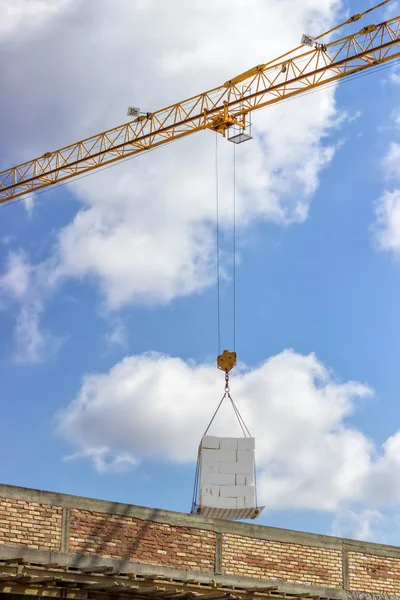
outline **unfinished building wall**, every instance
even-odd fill
[[[263,526],[211,519],[190,515],[4,485],[0,485],[0,553],[11,547],[21,547],[49,552],[51,557],[58,552],[74,555],[103,557],[109,559],[122,559],[145,565],[156,565],[205,573],[263,580],[285,582],[342,591],[352,600],[378,600],[382,597],[400,598],[400,548],[358,542],[325,536],[295,532]]]

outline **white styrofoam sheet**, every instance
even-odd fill
[[[200,469],[201,477],[207,474],[218,474],[219,472],[219,463],[215,462],[210,462],[206,463],[202,462],[201,465]]]
[[[243,496],[244,497],[253,497],[254,499],[255,490],[254,486],[233,485],[235,486],[221,486],[219,489],[219,495],[222,497],[231,497],[235,498]]]
[[[246,437],[242,438],[238,438],[238,449],[241,450],[254,450],[255,448],[255,438],[249,437]]]
[[[248,508],[254,507],[256,503],[255,498],[255,497],[250,498],[250,497],[245,496],[244,499],[245,507]]]
[[[219,497],[220,495],[220,487],[217,485],[208,484],[201,487],[201,494],[203,498],[214,497]]]
[[[253,450],[238,450],[237,453],[237,462],[247,461],[251,461],[254,462],[255,460],[255,451]]]
[[[216,462],[220,463],[221,462],[237,462],[237,450],[207,449],[201,449],[200,454],[202,463]]]
[[[249,486],[254,486],[254,473],[250,473],[252,474],[246,474],[246,482],[245,484]]]
[[[236,500],[237,507],[238,509],[242,509],[246,508],[245,502],[245,498],[243,497],[238,497]]]
[[[218,496],[203,494],[201,490],[200,501],[201,506],[208,506],[218,508],[225,508],[227,509],[236,508],[236,498],[222,498]]]
[[[252,474],[242,474],[240,473],[235,475],[235,484],[238,485],[242,485],[253,486],[254,484],[254,475]]]
[[[238,438],[228,438],[224,437],[226,438],[220,438],[220,448],[226,450],[237,450],[238,446]]]
[[[201,443],[201,448],[214,449],[219,449],[220,447],[220,439],[219,437],[211,436],[203,436]]]
[[[231,486],[236,484],[235,478],[235,474],[228,474],[214,473],[210,473],[202,472],[200,477],[201,485],[206,484],[212,484],[222,486]]]
[[[233,462],[222,462],[218,465],[220,473],[224,473],[247,474],[252,474],[254,470],[254,461],[247,462],[249,461]]]

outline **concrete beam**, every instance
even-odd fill
[[[217,533],[216,536],[215,558],[215,573],[218,575],[222,574],[222,563],[223,559],[222,550],[223,539],[221,533]]]
[[[241,588],[254,587],[258,589],[275,585],[283,592],[290,594],[296,594],[309,593],[314,596],[327,597],[337,600],[347,600],[344,590],[313,586],[285,583],[274,580],[262,580],[255,578],[226,575],[220,575],[198,571],[131,562],[123,559],[107,559],[94,556],[89,556],[58,552],[47,552],[19,547],[13,547],[5,545],[0,545],[0,559],[20,558],[33,564],[47,564],[56,563],[60,565],[79,569],[102,566],[113,567],[115,572],[134,573],[140,576],[168,578],[184,582],[194,580],[208,585]]]
[[[385,557],[400,558],[400,547],[394,546],[383,545],[371,542],[366,542],[354,540],[343,539],[343,545],[344,549],[348,552],[356,552],[370,554]]]
[[[304,545],[314,547],[335,549],[341,551],[343,543],[342,539],[328,536],[299,532],[260,525],[215,519],[169,511],[95,499],[1,484],[0,489],[0,497],[28,501],[57,506],[72,510],[77,509],[109,514],[133,517],[138,519],[184,527],[197,528],[224,534],[233,534],[253,538]],[[400,549],[396,550],[400,557]]]
[[[348,552],[344,541],[343,540],[342,551],[342,585],[344,590],[348,590],[350,586],[350,582],[349,577],[350,579],[349,570],[349,561]]]
[[[70,530],[70,509],[63,507],[62,512],[62,521],[61,544],[61,549],[60,547],[61,552],[69,552]]]
[[[400,596],[391,596],[366,592],[349,592],[348,595],[348,600],[400,600]]]

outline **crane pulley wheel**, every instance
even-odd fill
[[[228,351],[230,350],[225,350],[222,354],[217,357],[217,367],[221,370],[227,373],[235,366],[237,361],[236,352]]]

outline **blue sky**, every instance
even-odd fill
[[[22,202],[0,208],[0,375],[3,389],[1,452],[0,480],[6,483],[184,511],[190,508],[196,447],[223,390],[223,376],[216,371],[215,200],[215,137],[206,132],[36,197],[31,205]],[[399,78],[395,67],[253,114],[254,140],[237,148],[237,350],[241,364],[232,377],[232,393],[256,438],[261,500],[267,505],[260,523],[399,544],[400,437],[398,308],[400,297],[400,179]],[[217,23],[227,3],[199,2],[182,12],[184,1],[175,0],[169,13],[152,2],[83,3],[79,0],[31,2],[7,0],[0,5],[1,80],[8,93],[0,98],[1,143],[0,160],[3,168],[123,122],[128,104],[157,108],[213,86],[296,45],[304,30],[314,35],[373,3],[326,0],[289,1],[284,23],[282,2],[253,0],[248,22],[243,22],[240,2],[233,3],[223,32]],[[231,258],[232,145],[219,141],[221,203],[223,266],[228,270]],[[229,272],[222,282],[222,347],[232,345],[231,311],[232,283]],[[236,435],[230,414],[224,413],[214,432]],[[378,22],[389,14],[382,10],[364,22]],[[295,215],[300,202],[304,219]],[[394,3],[390,14],[400,14]]]

